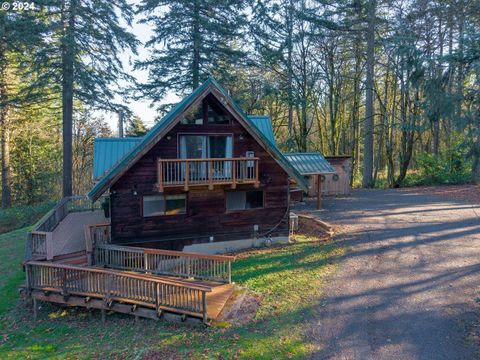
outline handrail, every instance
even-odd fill
[[[235,261],[235,256],[217,255],[210,255],[195,253],[188,253],[176,251],[140,248],[134,247],[113,245],[108,244],[94,246],[93,264],[118,269],[148,273],[223,282],[231,284],[231,262]]]
[[[37,261],[29,261],[25,263],[27,277],[27,290],[30,295],[33,290],[61,293],[66,299],[70,295],[101,298],[105,301],[106,306],[111,307],[114,301],[144,306],[154,308],[157,314],[161,315],[163,311],[170,311],[202,318],[205,323],[207,322],[207,304],[206,293],[211,292],[212,288],[208,286],[146,275],[118,271],[107,269],[98,269],[62,264]]]
[[[179,158],[174,158],[170,159],[162,158],[158,159],[159,162],[182,162],[189,161],[187,162],[204,161],[202,162],[211,161],[232,161],[239,160],[246,161],[250,160],[254,161],[260,159],[257,157],[236,157],[232,158]]]
[[[125,246],[109,244],[107,248],[114,249],[124,250],[126,249],[134,251],[137,251],[150,254],[155,254],[176,256],[183,257],[190,257],[202,259],[207,259],[223,261],[235,261],[237,257],[228,255],[206,254],[198,253],[168,250],[148,248],[135,247],[129,246]]]
[[[118,271],[113,269],[97,268],[85,267],[72,265],[59,263],[54,263],[42,261],[29,261],[24,264],[27,265],[33,265],[45,267],[65,269],[75,270],[79,270],[94,273],[100,273],[118,275],[125,277],[139,279],[147,279],[157,283],[161,283],[180,286],[190,289],[194,290],[198,290],[207,292],[211,292],[212,288],[206,285],[196,284],[179,279],[163,278],[146,274],[131,272]]]
[[[238,184],[252,184],[259,186],[259,157],[231,157],[227,158],[190,158],[180,159],[176,158],[170,159],[157,159],[157,172],[158,190],[162,193],[165,187],[174,187],[183,186],[186,192],[190,186],[199,186],[208,185],[209,189],[213,189],[214,185],[231,185],[233,189]]]

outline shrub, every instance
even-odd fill
[[[467,183],[471,180],[470,167],[467,161],[464,160],[464,155],[461,151],[452,150],[446,159],[436,155],[427,153],[419,155],[417,162],[418,171],[408,175],[404,182],[404,186],[426,185],[459,184]]]
[[[54,206],[55,202],[51,201],[47,201],[33,206],[27,205],[14,206],[14,207],[7,209],[0,209],[0,233],[8,232],[17,229],[33,224],[41,218],[45,214]]]

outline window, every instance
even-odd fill
[[[179,157],[183,159],[192,158],[232,158],[232,136],[228,135],[214,135],[210,136],[204,135],[180,135],[179,140],[180,145],[179,148]]]
[[[167,215],[186,214],[186,194],[180,194],[174,195],[143,196],[143,216],[146,217]]]
[[[230,116],[227,112],[212,104],[208,104],[207,107],[207,119],[209,124],[229,124],[230,122]]]
[[[189,110],[181,121],[181,124],[185,124],[202,125],[203,123],[203,109],[202,104],[196,106]]]
[[[227,210],[243,210],[248,209],[263,208],[263,198],[264,198],[262,190],[256,190],[254,191],[230,191],[226,193],[226,206]]]

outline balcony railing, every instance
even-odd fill
[[[250,184],[259,185],[258,166],[259,158],[249,157],[242,158],[220,158],[198,159],[158,159],[158,186],[160,193],[167,187],[176,187],[183,186],[186,191],[191,186],[195,186],[208,185],[209,189],[213,189],[213,185],[231,185],[233,189],[238,184]]]

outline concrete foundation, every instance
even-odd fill
[[[262,247],[269,246],[275,244],[285,244],[289,242],[289,236],[277,236],[279,237],[266,238],[234,240],[230,241],[216,242],[203,243],[190,245],[184,247],[183,251],[188,252],[195,252],[209,254],[216,254],[232,252],[238,250],[258,247]]]

